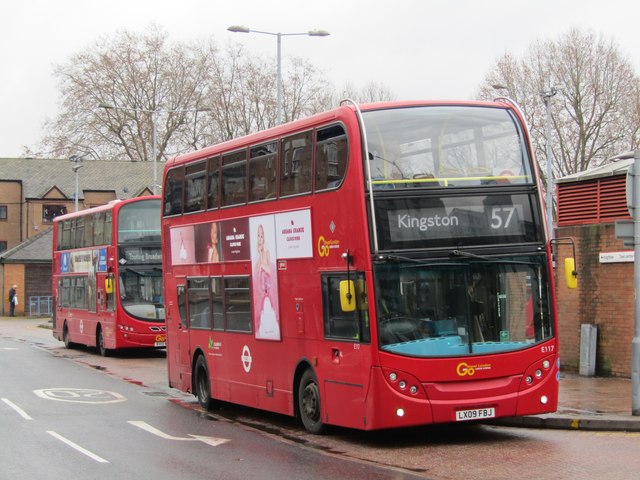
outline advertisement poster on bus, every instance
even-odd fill
[[[220,222],[210,222],[201,224],[195,225],[195,257],[197,263],[218,263],[222,261],[220,237]]]
[[[249,225],[251,236],[251,260],[253,268],[252,285],[254,312],[254,324],[257,339],[280,340],[280,330],[278,300],[278,284],[276,262],[276,252],[272,250],[276,244],[274,214],[250,218]]]
[[[187,226],[183,227],[172,228],[170,232],[171,240],[171,261],[172,265],[189,264],[195,262],[194,243],[194,230],[193,226]]]
[[[275,217],[277,241],[277,255],[278,259],[309,258],[313,256],[312,242],[311,221],[310,209],[279,213]]]
[[[230,261],[245,261],[250,259],[249,230],[249,223],[247,218],[239,218],[241,219],[228,220],[221,223],[221,228],[222,256],[225,262]]]

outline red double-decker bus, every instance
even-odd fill
[[[161,201],[160,196],[147,196],[123,200],[116,200],[105,205],[55,217],[53,224],[53,263],[52,286],[54,305],[53,312],[53,336],[69,348],[76,344],[95,346],[103,356],[117,349],[149,347],[165,347],[166,334],[162,288],[161,244],[160,231]]]
[[[164,282],[167,312],[167,350],[169,385],[194,394],[206,409],[219,400],[300,417],[307,431],[318,433],[328,424],[365,430],[553,412],[557,407],[559,362],[551,251],[543,214],[540,183],[524,121],[517,107],[509,102],[405,102],[362,105],[346,100],[339,108],[179,157],[165,165],[162,225]]]

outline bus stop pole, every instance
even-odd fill
[[[633,207],[632,211],[633,221],[634,251],[634,334],[632,342],[632,416],[640,416],[640,306],[640,198],[640,148],[634,152],[634,161],[631,167],[633,170],[633,184],[632,188],[633,194]]]

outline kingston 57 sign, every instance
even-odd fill
[[[502,195],[498,196],[447,197],[439,199],[393,199],[376,203],[378,225],[382,249],[389,249],[444,246],[455,247],[462,243],[466,245],[512,241],[529,242],[538,240],[536,234],[534,208],[528,195]]]

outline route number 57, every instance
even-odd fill
[[[508,229],[512,220],[515,211],[515,207],[511,206],[507,207],[496,207],[492,208],[491,215],[491,229]]]

